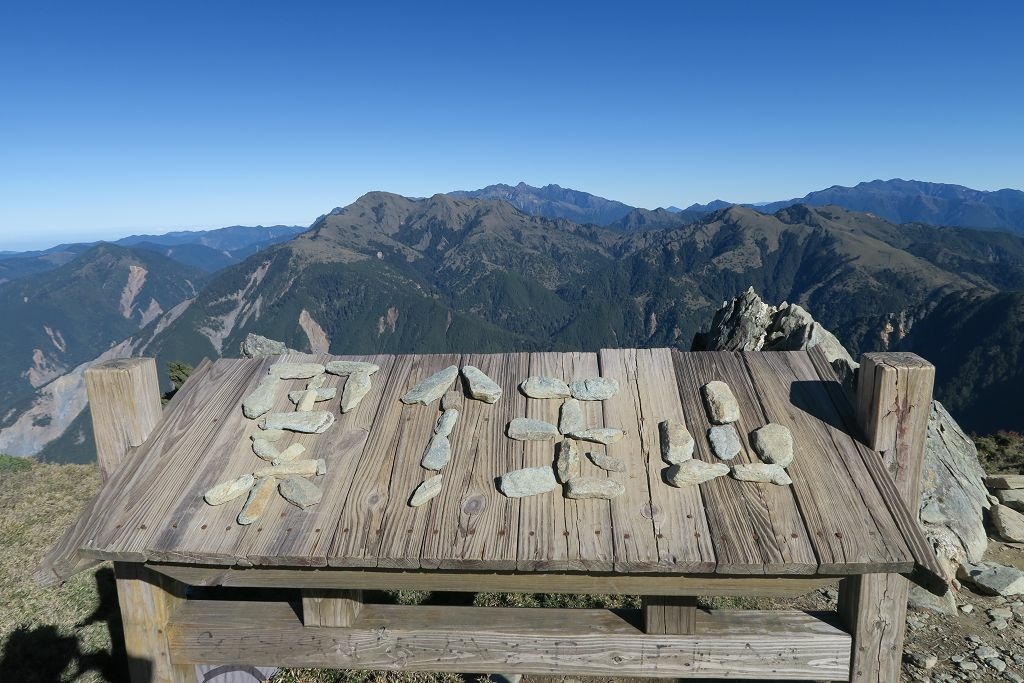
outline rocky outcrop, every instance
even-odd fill
[[[273,340],[250,332],[240,345],[240,353],[243,358],[259,358],[300,352],[288,348],[283,342]]]
[[[989,508],[983,470],[978,461],[976,447],[940,403],[934,400],[929,421],[919,514],[924,530],[940,558],[955,565],[980,562],[987,546],[987,540],[982,511]],[[766,303],[751,289],[725,304],[715,314],[709,331],[694,339],[694,350],[770,351],[777,350],[801,350],[820,347],[848,388],[853,387],[858,365],[834,335],[817,323],[807,311],[795,304],[784,303],[776,307]]]

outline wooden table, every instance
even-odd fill
[[[155,366],[148,360],[120,361],[90,370],[89,385],[100,463],[111,477],[44,564],[45,577],[60,580],[98,560],[115,560],[128,648],[138,680],[191,681],[194,663],[637,676],[834,680],[898,680],[907,583],[900,574],[941,592],[945,578],[914,516],[933,374],[932,366],[909,354],[868,354],[861,374],[858,417],[823,355],[817,352],[683,353],[666,349],[618,349],[589,353],[534,353],[350,357],[379,364],[370,392],[354,412],[340,415],[337,398],[316,408],[335,411],[338,420],[325,434],[285,437],[308,448],[305,457],[326,459],[322,503],[303,511],[278,498],[258,522],[242,527],[235,520],[243,499],[213,508],[201,496],[210,486],[265,465],[252,454],[250,436],[259,428],[242,414],[241,402],[277,361],[333,361],[328,355],[246,360],[225,359],[201,365],[162,413],[154,412]],[[516,388],[528,375],[617,378],[621,390],[608,401],[583,403],[587,426],[621,427],[626,438],[601,450],[626,462],[626,473],[606,473],[584,460],[585,475],[618,478],[627,490],[613,501],[564,499],[560,491],[521,499],[504,498],[494,479],[510,469],[551,464],[552,442],[514,442],[503,433],[511,418],[525,416],[556,422],[561,401],[527,399]],[[709,425],[698,390],[711,379],[728,381],[740,404],[741,462],[757,462],[747,435],[770,421],[787,425],[796,438],[791,487],[742,482],[726,477],[679,490],[663,483],[657,424],[664,419],[683,419],[697,442],[695,457],[715,463],[705,435]],[[437,406],[403,405],[398,398],[423,378],[450,365],[477,365],[505,390],[495,405],[463,398],[441,495],[420,508],[407,505],[413,490],[428,474],[418,465],[439,413]],[[376,605],[362,602],[364,588],[644,595],[642,612]],[[826,584],[843,576],[839,614],[696,610],[694,595],[795,596]],[[265,587],[274,600],[233,600],[229,587]],[[283,390],[275,410],[294,410]],[[327,376],[340,395],[345,377]]]

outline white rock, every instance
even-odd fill
[[[662,471],[666,482],[671,485],[677,487],[700,484],[728,473],[730,468],[722,463],[707,463],[701,460],[690,459],[671,466]]]
[[[249,495],[237,518],[238,525],[247,525],[259,519],[265,511],[274,495],[276,487],[276,480],[272,477],[267,477],[255,483],[250,490]]]
[[[467,385],[468,393],[473,398],[491,404],[496,402],[502,397],[502,388],[483,372],[474,366],[468,364],[462,368],[462,373]]]
[[[585,477],[577,477],[569,480],[564,497],[572,499],[602,499],[609,500],[622,494],[625,489],[623,484],[613,479]]]
[[[609,399],[617,393],[619,389],[619,385],[616,379],[612,378],[597,377],[574,380],[569,386],[571,395],[578,400],[591,401],[601,401]]]
[[[692,459],[695,447],[695,441],[683,422],[676,420],[663,420],[659,425],[659,430],[662,459],[669,464],[679,464],[686,460]]]
[[[1024,489],[1017,489],[1015,490],[998,490],[996,496],[1000,504],[1020,512],[1024,512]]]
[[[584,429],[584,418],[581,405],[577,399],[573,398],[568,398],[563,403],[560,409],[559,423],[558,428],[560,433],[564,435]]]
[[[316,460],[299,460],[268,467],[260,468],[253,472],[253,476],[257,479],[294,476],[302,476],[306,477],[321,476],[326,473],[326,465],[323,459]]]
[[[255,479],[252,474],[247,474],[229,481],[221,483],[207,491],[204,495],[204,499],[209,505],[216,506],[224,504],[246,493],[252,488],[255,483]]]
[[[324,387],[327,379],[327,374],[321,374],[311,379],[307,384],[306,389],[309,390],[318,390]]]
[[[275,429],[273,430],[261,430],[251,435],[250,438],[254,441],[258,439],[262,439],[268,442],[273,443],[284,437],[287,432]]]
[[[305,390],[296,405],[296,410],[300,412],[305,412],[313,410],[317,399],[317,391],[313,390]]]
[[[261,438],[257,438],[252,440],[252,448],[255,455],[264,460],[271,461],[279,456],[279,452],[273,444]]]
[[[792,480],[781,465],[762,463],[741,463],[733,465],[732,470],[733,477],[740,481],[771,483],[779,485],[792,485]]]
[[[272,413],[263,417],[260,424],[263,429],[280,429],[303,433],[324,433],[334,422],[334,417],[332,413],[325,411],[307,411],[309,412]]]
[[[276,377],[271,376],[263,379],[259,384],[243,401],[243,412],[246,417],[250,419],[255,419],[270,411],[273,407],[275,402],[276,393],[280,383]]]
[[[446,437],[450,436],[459,416],[459,410],[452,408],[444,410],[439,418],[434,429],[435,434]]]
[[[281,496],[291,503],[302,509],[305,509],[320,502],[322,497],[322,493],[320,489],[307,479],[300,476],[292,476],[279,483],[278,489]]]
[[[272,465],[278,465],[295,460],[305,453],[306,449],[302,444],[297,443],[293,443],[283,451],[276,457],[272,459]]]
[[[1024,514],[1021,513],[1002,505],[996,505],[991,508],[990,513],[993,522],[1001,538],[1007,541],[1017,543],[1024,543]]]
[[[555,474],[559,482],[566,483],[579,471],[580,465],[579,451],[575,442],[566,438],[558,444],[555,460]]]
[[[770,423],[751,433],[751,445],[763,461],[770,464],[776,464],[782,467],[787,467],[792,463],[794,456],[794,444],[791,432],[786,426]]]
[[[737,421],[740,417],[738,404],[728,384],[722,381],[715,380],[704,385],[701,389],[709,419],[713,424],[725,424]]]
[[[738,433],[732,424],[725,424],[711,427],[708,431],[708,437],[714,454],[721,460],[730,460],[736,457],[742,450],[742,445]]]
[[[623,438],[624,434],[622,430],[615,428],[594,428],[570,433],[568,436],[573,439],[586,441],[608,445],[617,442]]]
[[[435,497],[440,493],[443,481],[443,474],[437,474],[422,482],[415,490],[410,500],[409,505],[413,507],[417,507],[422,505]]]
[[[451,456],[451,448],[449,440],[445,435],[434,434],[431,439],[421,461],[421,466],[426,469],[431,470],[440,470],[447,464]]]
[[[592,452],[588,452],[587,457],[594,465],[606,471],[622,473],[626,471],[626,466],[624,461],[618,458],[613,457],[603,453]]]
[[[555,426],[547,422],[529,418],[515,418],[509,424],[507,428],[507,434],[510,438],[521,441],[536,440],[549,440],[557,438],[560,434]]]
[[[568,398],[570,395],[570,390],[567,384],[560,379],[549,377],[530,376],[525,381],[520,384],[520,391],[529,398],[541,399]]]
[[[958,568],[957,578],[962,581],[973,585],[980,592],[987,595],[1012,596],[1024,594],[1024,572],[1012,567],[990,563],[981,563],[976,565],[969,563],[965,563]]]
[[[288,392],[288,398],[294,404],[298,404],[304,398],[306,394],[312,392],[315,397],[315,401],[319,402],[331,400],[336,397],[337,391],[335,387],[300,390]]]
[[[349,375],[345,383],[341,401],[340,409],[343,414],[349,412],[358,406],[363,397],[371,390],[371,379],[369,374],[364,372],[356,372]]]
[[[375,364],[367,362],[343,360],[335,360],[327,363],[325,368],[327,373],[340,376],[346,376],[360,372],[369,375],[376,373],[380,368]]]
[[[506,496],[510,498],[524,497],[549,492],[555,489],[558,485],[553,469],[549,466],[541,466],[516,470],[507,472],[500,477],[499,484],[499,490]]]
[[[439,371],[424,379],[404,395],[400,400],[406,404],[417,404],[427,405],[440,398],[451,386],[459,374],[458,366],[453,365]]]
[[[285,380],[304,379],[311,379],[325,372],[325,365],[317,363],[299,363],[281,362],[271,366],[268,372],[270,376]]]

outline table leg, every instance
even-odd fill
[[[348,627],[354,624],[362,607],[362,590],[302,589],[303,613],[303,622],[305,626],[315,626]]]
[[[114,567],[118,597],[122,617],[125,643],[130,679],[134,683],[196,683],[195,668],[193,664],[172,664],[166,633],[166,628],[173,612],[185,599],[185,586],[177,581],[151,571],[141,564],[115,562]]]
[[[688,596],[643,596],[642,601],[646,633],[650,634],[673,635],[691,635],[695,633],[696,613],[696,598]]]

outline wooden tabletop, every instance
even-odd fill
[[[682,353],[666,349],[616,349],[590,353],[534,353],[344,357],[379,364],[370,392],[352,413],[339,414],[339,399],[346,378],[328,375],[327,387],[337,386],[339,398],[316,406],[334,412],[338,420],[325,434],[288,436],[276,445],[305,444],[305,457],[326,459],[327,474],[314,480],[323,492],[322,502],[303,511],[277,496],[263,518],[248,527],[235,522],[244,498],[213,508],[201,499],[209,487],[266,465],[252,453],[250,437],[259,427],[243,415],[241,403],[277,361],[331,361],[338,357],[297,355],[255,360],[223,359],[207,365],[186,383],[147,442],[116,472],[81,519],[80,554],[90,558],[246,566],[317,566],[468,570],[827,575],[885,572],[910,573],[928,548],[913,517],[898,498],[877,454],[858,442],[852,410],[828,363],[818,352]],[[519,499],[504,498],[494,479],[510,469],[552,464],[554,442],[517,442],[504,436],[507,422],[526,415],[556,423],[561,401],[527,399],[516,387],[530,374],[572,379],[599,376],[617,378],[621,391],[604,402],[582,402],[588,427],[620,427],[627,436],[611,446],[593,446],[626,462],[626,473],[606,473],[583,458],[584,475],[618,478],[626,492],[613,500],[566,500],[560,491]],[[675,488],[663,483],[657,424],[664,419],[682,419],[697,441],[695,457],[716,463],[705,436],[709,425],[699,388],[710,380],[726,380],[741,405],[739,430],[744,448],[736,462],[757,462],[748,433],[771,421],[788,426],[794,435],[796,457],[789,469],[792,486],[741,482],[726,476],[698,486]],[[438,405],[403,405],[398,399],[423,378],[452,364],[478,366],[502,387],[505,395],[494,405],[464,398],[440,495],[420,508],[407,504],[415,487],[429,475],[419,464],[439,413]],[[275,410],[294,410],[283,386]],[[289,391],[304,388],[305,381],[283,382]]]

